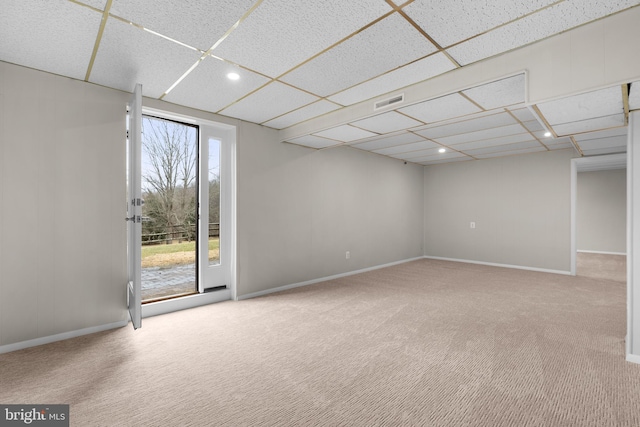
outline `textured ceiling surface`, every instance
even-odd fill
[[[640,4],[640,0],[455,0],[215,0],[3,0],[0,16],[0,60],[127,91],[141,82],[144,96],[277,128],[284,129],[386,94],[401,94],[404,88],[467,65],[549,37]],[[323,128],[285,142],[321,149],[344,145],[424,165],[570,148],[584,156],[626,151],[626,124],[629,109],[640,109],[640,81],[534,105],[526,105],[526,74],[518,74],[433,99],[383,108],[375,114],[331,128]],[[226,78],[231,71],[240,77],[237,81]]]

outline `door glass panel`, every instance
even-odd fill
[[[142,208],[142,254],[141,259],[142,275],[142,301],[148,302],[197,292],[196,272],[197,224],[197,200],[198,128],[194,126],[144,115],[142,123],[142,197],[144,201]]]
[[[208,173],[209,196],[208,219],[208,223],[209,231],[208,235],[209,243],[209,253],[208,257],[209,265],[216,265],[220,264],[220,175],[220,141],[212,138],[208,141],[209,146]]]

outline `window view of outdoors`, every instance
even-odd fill
[[[142,197],[144,201],[142,231],[142,298],[143,302],[196,292],[197,202],[197,155],[198,128],[192,126],[161,119],[144,116],[142,123]]]
[[[213,139],[209,139],[209,146],[208,173],[209,197],[209,253],[208,255],[209,265],[216,265],[220,263],[220,169],[220,141]]]

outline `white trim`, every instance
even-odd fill
[[[117,322],[76,330],[38,338],[0,346],[0,354],[37,346],[74,338],[81,336],[95,333],[126,326],[128,324],[128,320],[126,320]]]
[[[640,356],[638,355],[628,354],[627,352],[626,357],[626,361],[629,362],[633,363],[640,364]]]
[[[571,172],[570,181],[570,275],[575,276],[576,274],[577,258],[577,219],[576,221],[577,213],[577,174],[578,166],[577,159],[572,159],[570,163],[570,174]]]
[[[425,255],[424,258],[429,259],[466,263],[484,265],[505,268],[517,269],[524,270],[540,272],[556,274],[567,275],[571,275],[570,271],[548,269],[525,266],[495,263],[471,260],[459,259],[442,257],[428,256]]]
[[[575,252],[582,253],[600,254],[609,255],[626,255],[626,253],[622,252],[616,252],[598,251],[582,250],[578,250]]]
[[[242,300],[249,299],[296,288],[345,277],[392,266],[401,264],[422,259],[424,257],[417,257],[408,259],[375,266],[353,271],[319,278],[278,287],[243,295],[238,296],[236,300]]]
[[[231,300],[231,289],[222,289],[219,290],[161,301],[144,304],[142,306],[142,317],[145,318],[168,313],[210,304],[224,301]]]

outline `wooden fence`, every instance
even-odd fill
[[[187,241],[192,241],[195,239],[196,231],[196,224],[186,225],[181,225],[173,226],[173,231],[169,231],[163,232],[142,234],[142,245],[152,245],[164,243],[169,244],[173,243],[174,240],[178,240],[178,242]],[[220,229],[219,223],[209,223],[208,227],[209,229],[208,233],[209,237],[219,237]]]

